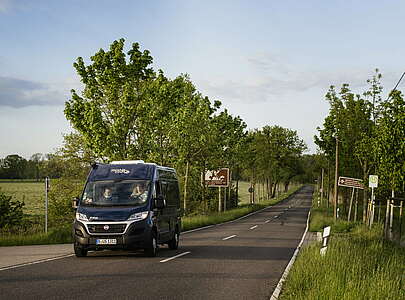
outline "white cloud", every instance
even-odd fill
[[[348,83],[354,93],[362,93],[367,87],[366,80],[374,75],[374,68],[366,69],[343,69],[331,71],[328,69],[317,69],[311,66],[294,66],[278,55],[274,55],[267,53],[260,53],[246,59],[251,68],[250,74],[246,74],[246,78],[230,79],[219,78],[200,80],[201,88],[207,93],[219,99],[223,98],[231,101],[242,102],[259,102],[276,101],[281,96],[292,95],[296,96],[312,89],[316,89],[320,91],[322,95],[326,93],[330,86],[334,85],[338,90],[343,83]],[[384,81],[389,82],[393,79],[392,72],[387,72],[383,77]],[[291,97],[292,101],[297,97]]]
[[[42,83],[26,80],[0,76],[0,106],[5,106],[19,108],[29,106],[54,106],[63,105],[67,97],[65,93],[54,87]]]

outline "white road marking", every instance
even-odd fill
[[[0,271],[9,270],[9,269],[13,269],[25,266],[32,265],[40,263],[52,261],[69,257],[74,256],[74,254],[68,254],[70,255],[65,255],[52,258],[40,260],[32,262],[15,265],[6,267],[0,268]]]
[[[160,263],[164,263],[174,259],[188,254],[192,252],[188,251],[183,253],[182,253],[172,257],[165,259],[160,261]]]
[[[265,223],[269,223],[270,221],[271,220],[266,220]]]
[[[254,225],[256,226],[252,226],[250,229],[250,230],[254,229],[258,227],[258,225]]]
[[[238,235],[233,235],[226,237],[222,239],[224,241],[235,237]]]
[[[278,215],[277,215],[275,216],[274,217],[274,218],[278,218]]]

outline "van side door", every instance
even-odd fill
[[[165,208],[161,209],[157,209],[155,208],[156,219],[159,239],[160,242],[164,242],[170,239],[170,218],[168,217],[167,210],[167,205]],[[167,181],[163,180],[160,180],[156,182],[156,189],[157,195],[163,195],[166,200],[166,206],[167,204],[167,195],[168,185]]]

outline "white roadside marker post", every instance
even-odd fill
[[[323,256],[326,254],[327,246],[330,234],[330,230],[331,228],[332,227],[328,226],[324,228],[322,237],[323,239],[322,244],[322,248],[320,250],[320,255]]]

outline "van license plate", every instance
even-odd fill
[[[115,239],[96,239],[96,245],[113,245],[117,244],[117,240]]]

